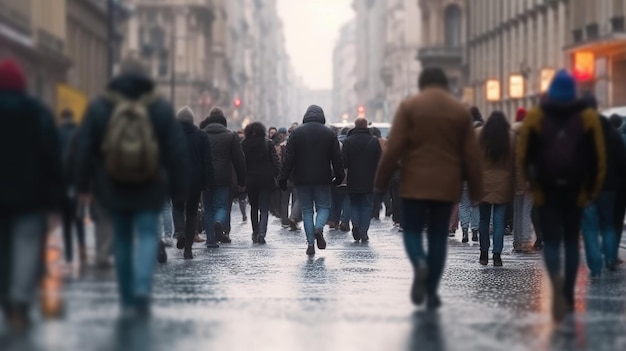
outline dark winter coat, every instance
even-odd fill
[[[333,182],[332,171],[334,169],[336,179],[335,183],[339,185],[345,176],[342,158],[339,143],[335,134],[331,129],[325,126],[325,117],[322,109],[317,106],[310,106],[303,119],[303,124],[294,130],[288,140],[280,177],[281,181],[286,181],[293,170],[295,185],[329,185]]]
[[[59,210],[64,197],[64,185],[60,147],[53,115],[42,103],[22,92],[8,92],[0,91],[0,160],[2,160],[2,169],[0,173],[0,217],[17,215],[44,210]]]
[[[376,172],[381,155],[381,148],[378,139],[371,134],[369,128],[357,128],[350,131],[347,138],[344,140],[342,150],[344,166],[347,170],[347,182],[348,192],[352,194],[361,194],[372,193],[374,190],[374,184]]]
[[[150,209],[159,210],[168,197],[178,201],[184,201],[186,196],[188,163],[187,156],[187,144],[180,123],[176,120],[172,105],[164,99],[159,99],[147,108],[149,113],[159,145],[161,172],[160,177],[150,182],[138,185],[121,184],[114,181],[109,177],[104,166],[104,157],[101,148],[106,128],[112,114],[113,104],[101,96],[90,103],[79,135],[79,150],[77,178],[77,188],[80,193],[90,192],[92,185],[97,197],[108,209],[120,211],[128,211]],[[108,90],[115,91],[130,99],[136,99],[154,90],[155,86],[153,81],[146,77],[132,74],[124,74],[113,79],[108,86]]]
[[[607,167],[605,180],[604,182],[603,191],[613,192],[618,190],[618,186],[626,177],[626,147],[619,132],[613,127],[607,118],[600,117],[604,134],[606,149]]]
[[[213,182],[214,171],[212,161],[211,145],[207,133],[201,130],[191,123],[183,122],[181,125],[187,141],[188,150],[189,170],[187,179],[190,192],[198,192],[209,188]]]
[[[233,166],[237,180],[237,185],[242,186],[246,186],[246,161],[242,149],[239,136],[234,132],[229,130],[224,126],[218,123],[211,123],[204,130],[208,135],[211,146],[214,175],[212,186],[216,187],[225,186],[231,186],[233,178]]]
[[[247,174],[247,184],[248,188],[257,188],[273,190],[276,186],[276,181],[279,175],[280,166],[279,159],[272,141],[262,136],[257,136],[243,139],[242,146],[245,155]]]
[[[78,143],[77,142],[79,129],[76,123],[72,121],[59,125],[58,132],[61,153],[61,157],[63,164],[63,172],[66,184],[69,186],[73,185],[75,176],[75,160]]]

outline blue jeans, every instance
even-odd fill
[[[204,212],[205,229],[207,237],[206,244],[211,245],[217,244],[218,238],[216,235],[214,228],[214,224],[218,222],[226,229],[228,225],[229,219],[230,194],[231,188],[230,186],[219,186],[211,189],[207,191],[203,191],[202,196]]]
[[[331,203],[330,186],[328,185],[298,185],[297,190],[302,212],[304,227],[307,239],[307,243],[310,245],[314,245],[315,241],[315,230],[323,230],[329,216]],[[314,220],[314,207],[317,214],[316,218]]]
[[[480,218],[479,211],[478,207],[472,205],[472,201],[470,199],[468,190],[464,189],[462,193],[462,197],[459,208],[459,217],[462,229],[466,230],[468,229],[475,230],[479,230],[479,222]]]
[[[405,249],[414,268],[418,266],[420,261],[425,261],[428,266],[428,272],[426,288],[428,295],[432,296],[436,295],[441,278],[444,269],[447,251],[448,231],[448,226],[451,215],[453,204],[449,203],[425,200],[403,199],[404,241]],[[425,223],[428,223],[428,254],[424,253],[423,240],[423,231]]]
[[[367,193],[365,194],[349,194],[349,200],[351,205],[351,209],[350,213],[353,227],[358,229],[362,235],[367,234],[370,226],[374,204],[374,193]]]
[[[162,238],[171,238],[174,233],[174,229],[172,207],[172,202],[168,199],[164,204],[161,211],[159,215],[159,225],[160,233]]]
[[[616,259],[615,254],[617,251],[617,243],[615,230],[613,222],[615,194],[608,192],[602,192],[596,201],[586,208],[583,213],[582,228],[587,264],[592,274],[599,274],[602,270],[602,256],[604,253],[604,259],[607,266],[613,264]],[[600,237],[602,237],[602,250],[599,241]]]
[[[501,254],[503,249],[505,226],[505,215],[507,204],[500,205],[496,204],[482,203],[479,205],[480,217],[479,231],[480,249],[482,251],[489,251],[490,245],[490,232],[489,228],[492,215],[493,210],[493,254]]]
[[[114,249],[115,265],[121,300],[123,306],[132,306],[138,298],[149,298],[151,292],[153,275],[157,256],[159,236],[157,226],[159,210],[138,210],[136,211],[112,211],[111,216],[114,235]]]

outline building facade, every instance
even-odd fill
[[[626,30],[625,26],[626,6],[626,0],[597,0],[593,1],[579,0],[569,0],[569,12],[570,20],[567,28],[565,40],[568,64],[574,73],[581,81],[582,89],[588,89],[594,92],[601,107],[626,106]]]
[[[355,11],[356,29],[356,39],[357,55],[355,69],[357,81],[355,87],[359,106],[364,108],[364,115],[371,121],[387,121],[390,117],[385,110],[385,85],[382,74],[384,63],[386,40],[386,30],[387,0],[354,0],[352,6]]]
[[[421,41],[421,17],[418,3],[413,0],[387,0],[386,39],[384,64],[381,74],[385,83],[386,101],[385,111],[387,115],[393,115],[401,102],[407,97],[417,91],[417,82],[421,69],[420,63],[416,57]]]
[[[335,45],[333,53],[333,93],[332,110],[327,112],[332,112],[332,120],[336,122],[343,120],[353,119],[357,112],[358,102],[355,87],[357,81],[355,69],[356,67],[356,22],[351,20],[340,28],[339,37]]]
[[[440,67],[445,71],[449,79],[451,92],[460,97],[462,93],[462,89],[465,73],[464,49],[466,40],[467,6],[471,6],[474,13],[474,2],[479,2],[484,0],[467,0],[469,4],[464,0],[419,0],[419,6],[421,11],[422,41],[421,46],[418,51],[418,58],[423,68],[434,67]],[[511,1],[497,1],[486,0],[492,3],[500,2],[501,3]]]
[[[473,9],[469,13],[469,27],[467,51],[468,63],[468,80],[464,90],[464,99],[470,104],[478,106],[485,115],[494,110],[500,110],[513,119],[517,107],[529,107],[537,103],[541,94],[546,91],[556,69],[567,67],[567,55],[564,51],[566,36],[569,26],[569,9],[567,1],[516,0],[506,1],[480,0],[470,0]]]

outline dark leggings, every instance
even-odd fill
[[[84,217],[76,212],[79,208],[75,198],[66,198],[65,201],[63,211],[63,234],[65,250],[65,258],[67,262],[72,262],[73,258],[73,249],[72,230],[75,225],[79,249],[85,248],[85,234]]]
[[[179,233],[184,230],[185,245],[185,249],[190,250],[192,246],[197,227],[197,220],[200,197],[201,192],[197,191],[193,191],[186,201],[182,201],[180,202],[174,201],[172,205],[173,207],[173,220],[176,231]]]
[[[271,189],[261,187],[252,185],[249,185],[247,190],[251,209],[250,214],[253,233],[265,237],[267,231],[270,203]]]

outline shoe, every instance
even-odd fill
[[[479,263],[484,266],[486,266],[488,263],[488,252],[486,251],[481,251],[480,256]]]
[[[495,253],[493,255],[493,265],[496,267],[502,267],[503,265],[501,257],[501,254]]]
[[[290,230],[291,231],[298,231],[299,229],[299,228],[296,221],[295,221],[291,219],[289,220]]]
[[[361,236],[359,228],[353,227],[352,231],[352,235],[355,241],[357,241],[357,242],[361,240]]]
[[[223,228],[223,226],[221,222],[215,222],[214,225],[214,230],[215,236],[217,240],[223,243],[227,243],[229,242],[225,241],[225,234]]]
[[[306,252],[306,255],[310,256],[315,255],[315,249],[313,245],[308,245]]]
[[[246,223],[248,219],[247,220],[247,216],[243,216],[242,221],[244,223]]]
[[[504,235],[507,236],[511,236],[513,233],[513,231],[511,227],[507,225],[505,228],[505,232]]]
[[[438,295],[427,296],[427,303],[426,308],[431,311],[436,310],[440,308],[442,304],[441,300]]]
[[[216,244],[207,244],[206,247],[208,249],[212,249],[221,247],[218,245],[220,244],[214,243]]]
[[[196,233],[193,240],[194,243],[201,243],[205,241],[205,240],[200,237],[198,233]]]
[[[160,240],[158,246],[158,250],[157,261],[158,263],[163,264],[167,262],[167,254],[165,249],[165,245],[163,241],[164,240]]]
[[[267,244],[266,243],[265,236],[263,235],[259,235],[258,238],[258,244],[263,245]]]
[[[327,224],[329,227],[329,229],[337,229],[338,227],[337,222],[335,221],[328,221]]]
[[[189,259],[193,259],[193,255],[191,249],[185,249],[184,252],[184,259],[188,260]]]
[[[361,233],[361,242],[363,242],[364,243],[369,241],[369,237],[367,233],[363,233],[362,235]]]
[[[564,318],[567,311],[567,306],[565,301],[565,297],[563,293],[563,280],[559,275],[554,279],[553,286],[553,295],[552,314],[555,321],[560,321]]]
[[[315,232],[315,238],[317,243],[317,247],[321,250],[325,249],[327,245],[323,235],[323,230],[321,229],[316,229]]]
[[[414,278],[411,290],[411,301],[416,305],[421,305],[424,300],[426,292],[426,281],[428,274],[428,269],[426,264],[424,261],[420,261],[414,271]]]
[[[253,244],[257,244],[258,242],[258,235],[255,233],[253,233],[252,236],[252,240]]]
[[[468,229],[463,229],[463,232],[462,243],[468,243],[469,241],[468,233]]]
[[[282,223],[281,226],[282,228],[286,229],[290,227],[290,224],[288,223]]]
[[[173,247],[174,245],[173,240],[171,238],[167,237],[166,237],[162,239],[166,247]]]
[[[456,230],[449,229],[449,237],[454,237],[456,234]]]
[[[607,264],[607,268],[610,272],[614,272],[617,271],[619,266],[616,261],[608,263]]]
[[[344,232],[348,232],[350,231],[350,227],[349,223],[344,223],[346,222],[342,223],[339,226],[340,231]]]
[[[178,237],[176,245],[176,248],[180,250],[185,248],[185,239],[183,235],[182,235]]]
[[[230,235],[226,233],[222,235],[220,242],[224,244],[230,244],[232,241],[229,236]]]
[[[542,240],[536,240],[536,241],[533,246],[535,250],[537,250],[538,251],[543,249],[543,244]]]
[[[479,240],[478,235],[478,231],[476,230],[472,230],[472,242],[478,242]]]

